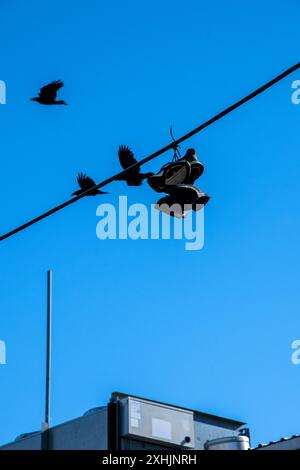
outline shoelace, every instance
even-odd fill
[[[175,139],[173,135],[173,131],[172,126],[171,124],[170,131],[170,135],[174,143],[173,147],[174,153],[173,157],[172,162],[177,162],[181,157],[180,151],[179,149],[181,148],[180,145],[179,145],[175,143]]]

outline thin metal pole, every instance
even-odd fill
[[[113,451],[120,450],[119,433],[119,399],[112,397],[110,401],[107,406],[107,436],[108,450]]]
[[[48,269],[47,276],[47,324],[46,355],[46,389],[45,412],[45,424],[47,428],[49,428],[50,422],[50,410],[51,388],[51,363],[52,331],[52,271]]]

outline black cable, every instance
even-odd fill
[[[94,189],[98,189],[108,184],[133,169],[150,161],[169,150],[174,148],[174,145],[178,145],[182,142],[193,136],[215,122],[247,102],[266,90],[296,70],[300,68],[300,63],[297,63],[276,77],[243,98],[225,109],[213,117],[180,138],[138,162],[137,162],[121,172],[110,177],[77,196],[55,207],[35,218],[7,233],[1,236],[0,237],[0,241],[10,237],[58,211],[74,203],[83,197],[87,195]]]

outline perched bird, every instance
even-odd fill
[[[57,92],[58,90],[64,86],[64,85],[63,81],[57,80],[59,81],[54,81],[42,87],[40,90],[38,97],[32,98],[31,101],[35,101],[41,104],[48,105],[67,105],[66,101],[60,100],[56,100]]]
[[[126,181],[129,186],[138,186],[142,185],[143,180],[148,178],[154,174],[152,173],[140,173],[140,166],[137,165],[136,167],[129,171],[125,174],[115,179],[125,181]],[[119,160],[121,165],[124,170],[128,168],[137,162],[136,158],[135,158],[133,153],[129,147],[124,145],[120,145],[118,151]]]
[[[92,179],[83,173],[79,173],[77,177],[77,180],[79,185],[81,189],[78,190],[71,194],[74,195],[79,195],[91,188],[93,188],[96,184]],[[107,194],[107,192],[104,192],[98,189],[93,189],[93,190],[85,195],[90,196],[94,196],[100,194]]]

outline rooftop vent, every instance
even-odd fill
[[[244,435],[239,435],[241,436],[229,436],[206,441],[205,445],[205,449],[208,450],[248,450],[250,446],[249,441],[249,437]]]

